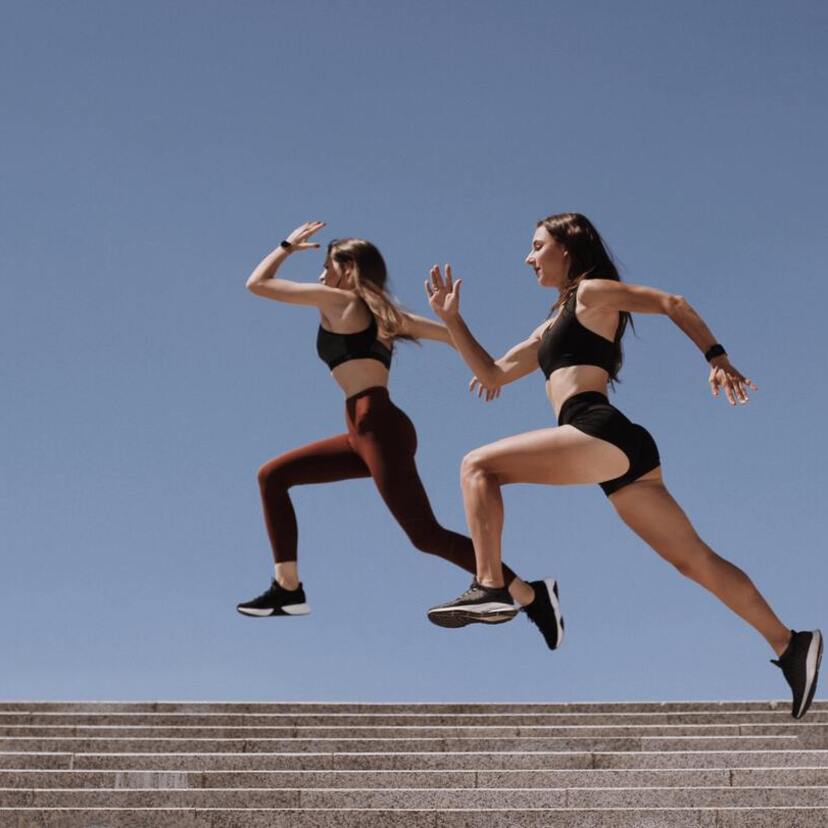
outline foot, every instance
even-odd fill
[[[796,719],[802,718],[810,706],[815,693],[823,646],[822,635],[819,630],[808,632],[797,632],[792,630],[791,640],[787,648],[778,660],[773,659],[770,661],[781,669],[793,693],[792,717]]]
[[[430,608],[427,614],[430,621],[438,626],[454,628],[465,626],[471,623],[483,623],[496,624],[506,622],[514,618],[518,611],[506,587],[487,587],[480,584],[474,579],[469,589],[455,600]]]
[[[542,634],[549,649],[554,650],[562,645],[564,637],[564,623],[560,608],[557,584],[554,579],[548,578],[543,580],[528,582],[533,587],[535,594],[534,601],[522,608],[531,622],[536,625]]]
[[[295,590],[285,590],[274,578],[270,588],[259,596],[245,603],[237,604],[237,611],[242,614],[255,617],[278,616],[295,616],[308,614],[310,609],[301,583]]]

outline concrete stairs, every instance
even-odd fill
[[[531,704],[62,703],[0,702],[0,826],[81,828],[243,828],[394,826],[441,828],[523,826],[666,828],[702,825],[706,828],[828,828],[828,701],[816,701],[803,722],[790,718],[790,702]]]

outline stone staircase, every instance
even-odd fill
[[[558,704],[56,703],[0,702],[0,826],[82,828],[243,828],[394,826],[440,828],[526,826],[671,828],[681,826],[715,828],[828,827],[828,701],[816,701],[803,722],[792,720],[788,702],[706,702]]]

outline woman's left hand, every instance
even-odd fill
[[[290,245],[290,251],[299,251],[319,248],[319,243],[315,242],[309,242],[308,239],[325,226],[325,222],[319,221],[309,221],[301,225],[288,235],[286,240]]]
[[[476,376],[473,376],[469,385],[469,391],[473,393],[476,391],[478,399],[483,398],[485,393],[485,401],[489,402],[500,397],[501,391],[501,387],[490,388],[486,387]]]
[[[754,391],[758,390],[757,386],[734,367],[730,363],[726,355],[721,355],[712,361],[708,380],[714,397],[719,396],[720,389],[724,389],[726,396],[731,405],[744,404],[749,400],[747,389]]]

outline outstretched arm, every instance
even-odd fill
[[[577,296],[579,302],[586,307],[605,308],[609,310],[666,315],[692,340],[704,355],[717,341],[702,318],[684,297],[641,285],[633,285],[605,279],[592,279],[580,283]],[[713,396],[717,396],[722,387],[731,405],[748,402],[747,389],[758,390],[757,386],[743,375],[730,363],[727,354],[723,353],[710,359],[711,370],[708,379]]]
[[[403,311],[403,333],[418,339],[424,339],[442,342],[454,347],[453,341],[447,327],[430,319]]]
[[[246,282],[246,287],[257,296],[290,303],[327,307],[350,300],[350,293],[318,283],[304,283],[278,278],[277,273],[280,266],[293,252],[319,248],[319,243],[307,241],[312,235],[325,226],[324,222],[315,221],[305,223],[291,233],[285,241],[290,246],[286,247],[281,245],[268,254],[256,267]]]
[[[480,383],[493,391],[537,369],[537,351],[541,326],[526,340],[513,347],[501,359],[495,360],[473,336],[459,312],[461,278],[453,282],[450,264],[446,266],[445,280],[438,266],[433,267],[425,284],[430,305],[434,311],[445,323],[457,350]]]

